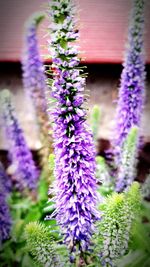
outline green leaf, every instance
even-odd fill
[[[17,242],[17,240],[21,238],[23,232],[24,226],[24,220],[21,219],[19,220],[14,221],[12,231],[11,235],[12,233],[12,240]]]
[[[131,251],[125,256],[116,261],[117,265],[117,267],[143,267],[143,263],[145,262],[145,258],[146,256],[142,251],[138,250],[134,251]]]
[[[50,203],[52,204],[50,204],[43,209],[43,210],[45,213],[49,212],[53,212],[53,210],[54,210],[56,205],[52,202]]]
[[[39,209],[38,205],[31,207],[31,210],[30,211],[25,218],[25,224],[27,224],[27,223],[39,220],[41,216],[41,213]]]
[[[23,256],[21,267],[32,267],[30,266],[34,267],[35,265],[33,259],[28,255],[30,254],[26,254],[25,256],[24,254],[24,258]]]
[[[67,48],[67,41],[63,39],[61,39],[60,42],[61,47],[65,49]]]
[[[150,255],[150,234],[149,230],[148,232],[147,230],[144,224],[145,223],[139,223],[137,224],[136,224],[132,231],[133,239],[133,245],[132,245],[134,249],[137,249],[138,248],[144,251],[145,251],[149,252]]]
[[[41,200],[47,201],[48,195],[48,183],[46,179],[43,178],[45,177],[41,177],[39,181],[38,188],[38,201],[43,201]]]

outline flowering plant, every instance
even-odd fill
[[[26,248],[31,253],[27,255],[27,261],[24,260],[22,266],[33,266],[33,259],[39,266],[48,267],[52,266],[81,267],[87,266],[92,267],[102,266],[107,267],[135,267],[148,266],[150,261],[149,240],[150,227],[149,204],[145,201],[149,195],[149,177],[141,188],[139,183],[133,181],[136,177],[136,166],[138,157],[141,115],[144,101],[144,84],[145,76],[143,54],[144,0],[133,0],[132,22],[130,26],[127,53],[121,78],[121,83],[117,108],[117,132],[113,147],[115,158],[113,162],[117,163],[115,175],[111,175],[114,171],[104,158],[96,156],[92,132],[86,122],[87,115],[84,106],[84,98],[85,76],[83,69],[80,65],[77,42],[79,35],[74,18],[76,10],[71,0],[53,0],[50,5],[50,11],[48,15],[51,19],[50,29],[51,33],[51,39],[48,45],[52,58],[51,70],[47,72],[51,75],[48,79],[48,92],[49,118],[52,118],[54,147],[54,155],[50,154],[49,161],[51,171],[54,167],[52,181],[49,190],[49,200],[43,210],[43,199],[45,202],[45,188],[44,179],[40,179],[36,200],[32,199],[32,204],[27,198],[16,205],[11,198],[9,204],[19,208],[19,227],[16,222],[15,234],[25,229],[25,234],[21,241],[26,240]],[[99,113],[96,107],[92,126],[95,139],[98,128],[95,122],[99,120]],[[7,108],[6,116],[11,110],[11,124],[15,120],[8,97],[6,97]],[[3,266],[11,266],[3,255]],[[16,122],[14,129],[20,129]],[[144,231],[145,221],[147,225]],[[35,23],[34,30],[35,36]]]

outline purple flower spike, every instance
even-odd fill
[[[27,92],[34,100],[34,104],[36,108],[38,108],[42,106],[43,110],[46,111],[46,105],[45,92],[47,87],[46,84],[46,80],[45,71],[40,55],[37,36],[37,30],[39,23],[43,20],[44,16],[45,15],[37,13],[33,15],[28,22],[26,26],[25,40],[24,45],[23,57],[22,61],[23,77],[23,83],[24,87]]]
[[[37,13],[31,17],[26,26],[25,38],[24,47],[24,51],[22,63],[23,75],[23,83],[25,91],[31,98],[33,100],[33,104],[35,108],[36,115],[40,133],[40,139],[42,146],[39,153],[41,160],[41,165],[48,179],[49,179],[48,159],[49,155],[53,150],[51,145],[52,141],[50,135],[50,128],[48,115],[47,111],[46,94],[47,90],[45,70],[42,60],[41,60],[39,48],[37,35],[37,31],[39,24],[43,19],[45,15]]]
[[[27,145],[21,128],[19,125],[13,106],[11,102],[11,98],[10,94],[8,90],[3,90],[2,95],[2,115],[5,129],[9,147],[9,153],[12,163],[14,167],[14,173],[13,173],[18,186],[19,186],[20,190],[25,189],[26,187],[31,190],[35,189],[37,185],[37,182],[39,174],[32,158],[32,154],[29,149]]]
[[[145,65],[143,53],[144,47],[144,37],[143,39],[144,31],[144,0],[134,0],[133,3],[132,18],[128,36],[128,45],[124,62],[123,66],[123,70],[121,76],[121,83],[120,85],[118,103],[116,117],[116,128],[114,144],[115,148],[116,160],[117,165],[120,160],[120,155],[123,144],[131,128],[135,126],[140,126],[141,120],[141,115],[143,110],[145,91]]]
[[[10,190],[9,178],[8,177],[4,170],[3,166],[0,161],[0,244],[5,240],[9,238],[9,236],[11,228],[11,218],[9,208],[7,204],[7,197],[8,193]]]
[[[52,1],[51,9],[52,31],[51,38],[52,66],[54,73],[54,79],[51,86],[52,90],[52,97],[57,100],[52,113],[54,124],[53,131],[54,131],[55,165],[55,172],[56,182],[55,186],[56,196],[56,218],[61,227],[65,242],[72,253],[78,250],[83,251],[88,249],[90,243],[90,239],[94,229],[94,223],[100,215],[96,209],[97,195],[96,190],[95,165],[95,152],[92,134],[89,130],[85,121],[86,113],[82,106],[84,98],[83,93],[85,83],[85,79],[82,75],[82,70],[79,66],[79,60],[77,57],[78,51],[75,45],[72,44],[72,41],[76,41],[78,37],[78,31],[74,29],[74,7],[69,0]],[[62,28],[66,30],[61,31]]]

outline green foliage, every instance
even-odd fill
[[[37,26],[38,25],[44,20],[45,16],[45,14],[43,13],[39,13],[41,12],[37,13],[34,15],[34,19]]]
[[[96,176],[98,180],[98,183],[102,183],[101,184],[99,187],[98,191],[99,191],[101,195],[106,196],[112,193],[114,189],[114,186],[112,178],[110,175],[110,171],[109,168],[106,163],[104,158],[101,156],[97,156],[96,159]]]
[[[140,215],[141,207],[141,205],[142,199],[140,186],[138,182],[133,182],[131,186],[128,190],[128,191],[125,192],[126,200],[127,203],[130,208],[132,213],[133,213],[133,219],[135,215],[136,216]]]
[[[144,182],[142,186],[142,194],[144,198],[150,198],[150,174],[149,174]]]
[[[37,195],[37,199],[38,197],[37,202],[38,200],[38,205],[42,203],[43,203],[44,206],[45,204],[45,203],[47,200],[48,187],[48,185],[49,187],[48,182],[45,176],[45,175],[44,171],[41,175],[41,176],[38,182]]]
[[[47,196],[48,186],[42,177],[39,181],[39,185],[38,192],[30,192],[25,191],[21,193],[16,191],[14,191],[9,195],[8,202],[10,208],[12,219],[11,239],[5,241],[0,250],[1,266],[5,266],[10,267],[14,266],[21,267],[34,266],[32,257],[29,255],[25,249],[25,245],[26,241],[23,233],[25,227],[29,222],[33,222],[37,220],[43,220],[45,214],[43,210],[46,204],[47,200]]]
[[[138,223],[133,227],[132,232],[132,242],[130,242],[129,247],[129,253],[123,257],[121,258],[116,262],[118,267],[149,267],[150,265],[150,203],[145,201],[142,203],[142,207],[141,216],[140,215],[139,218]]]
[[[40,266],[47,267],[64,267],[62,266],[70,267],[69,258],[68,252],[66,248],[62,243],[60,239],[57,243],[51,231],[50,230],[48,226],[47,228],[44,224],[37,222],[32,222],[25,226],[25,235],[27,242],[27,250],[31,253],[34,258],[35,262]]]
[[[95,104],[92,110],[91,117],[91,125],[93,133],[94,139],[96,141],[98,137],[98,133],[100,120],[101,115],[100,108],[96,105]]]
[[[48,182],[43,171],[38,182],[38,187],[36,192],[29,192],[25,190],[21,193],[14,190],[10,195],[8,199],[8,203],[10,208],[12,219],[11,239],[4,242],[0,250],[1,266],[4,267],[6,266],[9,267],[15,266],[20,267],[25,267],[34,266],[33,258],[31,256],[25,249],[26,242],[24,234],[24,229],[29,222],[43,221],[45,217],[47,212],[46,208],[50,206],[48,212],[52,214],[54,202],[47,203],[48,196]],[[49,226],[52,231],[57,230],[56,223],[55,219],[50,221],[44,221],[45,224]],[[51,169],[50,175],[53,180],[54,157],[55,156],[51,155],[50,166],[50,171]],[[58,233],[54,233],[55,238],[58,239]]]
[[[45,13],[43,12],[36,12],[32,14],[29,18],[26,23],[26,27],[30,26],[30,25],[35,23],[36,27],[37,26],[45,19]]]
[[[54,180],[54,174],[55,160],[55,155],[51,153],[49,156],[49,161],[48,159],[49,163],[49,167],[51,176],[50,179],[51,184]]]
[[[40,266],[47,266],[56,267],[61,266],[60,260],[58,255],[56,253],[55,246],[53,240],[53,238],[51,237],[47,227],[44,224],[36,222],[32,222],[25,226],[25,234],[27,242],[27,248],[31,253],[39,265]]]
[[[124,158],[126,154],[126,158],[128,154],[129,157],[129,153],[133,154],[133,150],[134,152],[136,147],[137,141],[138,131],[138,127],[134,126],[135,127],[132,127],[128,135],[126,140],[125,141],[123,148],[123,151],[122,151]]]
[[[123,191],[125,188],[130,186],[136,176],[136,172],[137,156],[138,150],[137,146],[138,134],[138,127],[132,127],[125,141],[122,149],[121,158],[118,169],[117,185],[117,189],[118,187],[119,191]]]
[[[12,223],[13,221],[11,232],[11,239],[5,241],[0,250],[1,266],[3,267],[7,266],[8,267],[14,266],[21,267],[34,266],[33,261],[30,255],[26,253],[25,248],[25,239],[23,235],[24,228],[26,224],[30,221],[32,221],[41,217],[41,212],[37,210],[37,208],[33,200],[28,196],[23,196],[18,192],[12,192],[8,200],[12,217]]]
[[[105,203],[99,207],[102,213],[102,219],[98,223],[97,227],[99,232],[94,236],[96,248],[96,253],[101,255],[101,261],[104,266],[115,266],[114,261],[121,256],[125,254],[128,248],[129,240],[131,236],[132,228],[136,220],[139,209],[140,211],[141,196],[140,198],[139,184],[135,181],[127,192],[120,194],[114,193],[110,196],[107,197]]]

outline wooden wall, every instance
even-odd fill
[[[122,62],[123,57],[128,24],[131,5],[132,0],[75,0],[78,6],[77,18],[79,18],[78,25],[81,35],[79,43],[81,48],[82,58],[85,57],[85,61],[89,63],[92,62],[118,63]],[[47,4],[50,0],[3,0],[1,4],[0,13],[0,35],[1,39],[0,46],[0,61],[20,61],[23,43],[24,25],[27,18],[34,12],[48,9]],[[146,20],[145,42],[146,52],[146,60],[150,63],[150,0],[145,0],[146,4],[145,20]],[[46,19],[45,21],[41,26],[39,30],[39,40],[41,47],[41,53],[46,56],[48,52],[42,45],[45,45],[47,38],[43,38],[47,32],[46,30],[49,23]]]
[[[102,65],[97,64],[93,65],[89,64],[87,70],[89,74],[87,80],[87,84],[86,89],[88,94],[89,94],[87,106],[88,110],[88,118],[90,117],[90,113],[93,106],[95,104],[99,105],[101,112],[101,122],[99,126],[99,137],[101,138],[110,139],[111,137],[113,126],[113,121],[115,113],[116,104],[114,102],[117,97],[120,74],[122,69],[121,65],[106,64]],[[27,99],[24,93],[22,85],[21,76],[21,68],[19,63],[1,63],[0,66],[1,70],[0,79],[0,90],[5,88],[10,89],[13,94],[13,98],[20,123],[24,130],[29,146],[33,149],[38,149],[40,146],[38,135],[38,128],[35,122],[35,117],[33,105],[30,99]],[[142,135],[145,136],[145,139],[150,141],[150,79],[150,66],[147,66],[147,93],[146,102],[142,125]],[[7,143],[1,131],[0,136],[0,148],[7,148]]]

